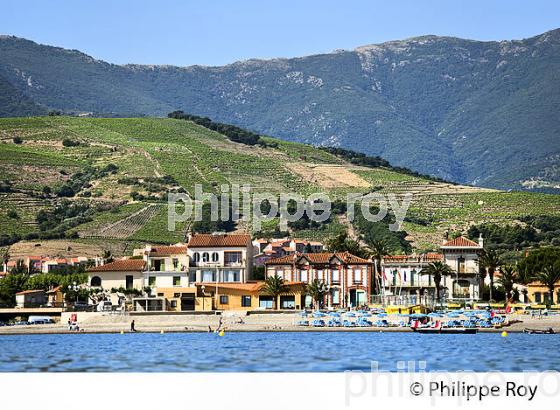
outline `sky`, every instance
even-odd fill
[[[352,49],[358,46],[428,34],[443,35],[482,40],[497,40],[526,38],[560,27],[560,1],[556,0],[355,0],[275,0],[151,0],[2,0],[0,11],[0,33],[26,38],[40,43],[80,50],[98,59],[119,64],[221,65],[251,58],[293,57],[330,52],[337,49]]]

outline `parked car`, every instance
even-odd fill
[[[29,325],[29,322],[27,321],[17,321],[13,324],[18,325]]]

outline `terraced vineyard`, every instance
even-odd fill
[[[40,117],[34,118],[0,119],[0,182],[4,188],[0,192],[0,235],[19,234],[22,238],[39,230],[35,219],[38,211],[52,209],[62,198],[55,193],[89,168],[100,169],[112,165],[113,172],[98,173],[80,185],[70,200],[84,202],[97,210],[87,222],[72,227],[68,232],[82,238],[170,243],[183,240],[187,223],[182,223],[174,233],[167,230],[167,208],[164,194],[168,191],[185,191],[193,195],[195,184],[201,184],[205,192],[218,192],[222,184],[249,184],[253,192],[295,192],[305,195],[315,192],[325,192],[342,199],[349,192],[367,193],[372,191],[395,194],[401,201],[405,193],[411,193],[413,198],[404,227],[415,247],[423,249],[433,248],[440,242],[443,232],[451,229],[464,230],[472,224],[489,221],[506,224],[524,215],[560,215],[560,197],[552,195],[496,191],[437,182],[384,168],[368,168],[351,164],[327,152],[310,146],[263,137],[270,147],[250,146],[232,142],[222,135],[184,120],[148,118],[102,119],[67,117]],[[344,229],[343,225],[334,223],[321,230],[295,232],[294,236],[310,239],[323,239]]]

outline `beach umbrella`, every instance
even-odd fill
[[[438,313],[432,312],[433,313],[430,313],[429,312],[428,317],[436,318],[440,318],[444,316],[443,315]]]
[[[386,317],[387,315],[387,313],[380,313],[379,312],[378,317]]]
[[[336,312],[329,312],[329,316],[334,317],[338,317],[336,318],[340,317],[340,314]]]
[[[347,312],[346,315],[348,317],[356,317],[356,314],[353,312]]]

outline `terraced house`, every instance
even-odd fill
[[[371,292],[371,281],[373,270],[373,262],[358,257],[347,252],[337,253],[322,253],[316,253],[287,255],[279,258],[272,259],[266,262],[266,277],[278,276],[288,282],[295,283],[310,283],[315,279],[322,281],[327,286],[329,291],[324,301],[324,305],[330,307],[355,307],[369,303]],[[312,306],[311,296],[301,294],[302,301],[292,301],[289,296],[282,298],[280,308],[285,308],[293,304],[304,306]]]

